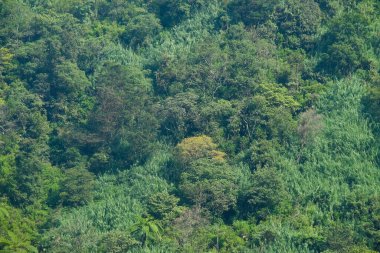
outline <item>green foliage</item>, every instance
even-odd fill
[[[147,204],[148,210],[149,213],[155,217],[159,219],[165,218],[175,211],[175,209],[179,200],[180,199],[166,192],[162,192],[154,194],[150,197]]]
[[[153,2],[149,2],[149,7],[153,9],[156,14],[160,17],[161,21],[164,26],[172,26],[178,23],[184,19],[190,17],[191,11],[200,6],[206,3],[204,0],[197,0],[193,1],[183,0],[178,1],[162,0]]]
[[[181,181],[179,187],[185,196],[190,199],[193,204],[207,208],[211,212],[220,215],[234,208],[235,208],[237,200],[237,179],[238,171],[226,164],[225,163],[206,159],[200,159],[192,162],[189,167],[181,175]]]
[[[95,177],[91,173],[86,170],[82,168],[73,168],[65,171],[65,178],[61,184],[60,201],[65,205],[74,206],[83,205],[89,202],[91,202],[93,197],[92,194],[94,187],[94,181]]]
[[[141,14],[137,16],[132,18],[127,24],[126,29],[122,36],[123,40],[130,46],[135,47],[150,44],[155,36],[160,32],[161,26],[158,19],[153,14],[148,13],[144,14]]]
[[[178,173],[180,178],[179,188],[185,197],[189,199],[195,205],[203,207],[216,214],[220,215],[234,208],[236,204],[237,192],[236,184],[239,171],[234,171],[234,168],[227,164],[225,159],[226,153],[216,150],[217,146],[210,137],[203,135],[201,136],[186,138],[176,146],[176,150],[177,160],[179,161],[178,166],[182,167]]]
[[[230,226],[215,224],[216,225],[206,227],[201,229],[198,233],[197,241],[193,242],[193,247],[186,252],[194,252],[198,250],[205,252],[242,252],[245,248],[245,240],[235,233],[235,232]]]
[[[170,136],[170,138],[176,141],[180,141],[182,139],[186,136],[191,135],[199,129],[199,118],[198,109],[197,105],[199,97],[195,94],[191,93],[180,93],[173,97],[170,97],[158,104],[157,116],[161,119],[160,123],[161,134],[165,136]]]
[[[0,0],[0,252],[225,252],[380,252],[379,163],[380,42],[379,38],[380,4],[375,0],[226,0],[222,1],[188,0],[90,0]]]
[[[287,47],[296,49],[297,48],[304,48],[309,50],[313,48],[314,41],[317,37],[318,29],[320,28],[320,24],[322,20],[322,14],[317,3],[313,0],[302,1],[296,0],[291,0],[278,7],[275,14],[275,21],[277,24],[278,30],[280,34],[278,38],[280,43],[284,43]]]
[[[276,5],[280,3],[280,1],[276,0],[264,1],[266,0],[234,0],[229,2],[229,9],[233,18],[237,21],[243,21],[247,25],[256,25],[265,22],[275,9]]]
[[[161,240],[161,236],[162,228],[158,222],[157,222],[152,218],[148,216],[149,217],[140,217],[138,218],[136,223],[132,225],[133,226],[129,229],[131,230],[131,234],[141,242],[143,246],[144,246],[151,243],[155,241],[159,241]]]
[[[126,232],[118,231],[114,231],[116,232],[111,232],[103,236],[99,243],[100,244],[99,248],[99,252],[103,252],[118,253],[126,252],[130,250],[139,245],[139,242],[129,236],[124,233]]]
[[[195,137],[190,137],[183,140],[176,146],[177,151],[179,160],[185,165],[200,159],[204,158],[209,159],[213,159],[218,162],[224,163],[226,154],[217,150],[216,151],[217,146],[209,136],[202,135]]]
[[[85,90],[86,86],[89,86],[89,82],[86,77],[84,72],[79,69],[75,64],[66,61],[56,66],[57,85],[54,90],[54,92],[68,94],[72,96],[80,96]]]
[[[96,76],[96,92],[97,102],[92,113],[91,113],[88,127],[95,137],[90,144],[95,145],[99,151],[103,149],[101,143],[108,145],[112,144],[113,148],[109,151],[113,154],[113,158],[116,168],[123,168],[134,163],[142,162],[146,159],[155,136],[156,121],[151,115],[150,111],[143,109],[147,102],[150,89],[150,84],[149,79],[145,78],[143,71],[136,67],[132,66],[125,66],[115,63],[106,63]],[[93,171],[97,172],[104,171],[108,167]],[[94,162],[98,162],[96,158]]]
[[[31,21],[34,15],[29,6],[22,1],[3,0],[0,4],[0,21],[3,25],[0,29],[0,40],[2,44],[6,41],[10,41],[20,39],[26,36],[30,35],[30,31]]]
[[[321,42],[323,50],[322,60],[319,65],[318,68],[338,77],[345,76],[354,72],[359,69],[369,70],[370,61],[368,57],[366,42],[365,38],[369,37],[370,29],[369,23],[370,19],[360,13],[351,13],[339,16],[332,20],[328,30],[324,35]]]
[[[14,67],[12,63],[12,60],[14,56],[10,51],[8,48],[5,48],[1,47],[0,50],[0,81],[3,81],[3,72],[4,74],[6,73],[12,69]]]
[[[32,245],[32,241],[36,239],[37,233],[36,227],[33,221],[22,215],[21,211],[8,205],[7,203],[2,202],[0,205],[0,252],[37,252],[37,249]]]
[[[141,215],[147,210],[145,203],[149,202],[149,197],[172,189],[163,179],[156,175],[169,158],[165,152],[160,152],[154,156],[152,160],[148,161],[145,167],[134,167],[130,170],[121,172],[116,175],[108,175],[100,176],[95,182],[95,186],[93,192],[86,192],[94,196],[91,202],[89,198],[84,200],[90,202],[86,205],[80,206],[75,209],[62,210],[54,215],[48,231],[41,240],[40,247],[49,252],[66,252],[70,251],[81,252],[91,252],[106,248],[110,250],[120,250],[125,247],[129,248],[138,247],[143,243],[143,238],[137,236],[134,240],[129,233],[135,230],[141,232],[141,227],[137,226],[142,218]],[[87,185],[78,185],[83,189],[87,189]],[[78,169],[73,168],[73,173],[77,173]],[[156,220],[148,219],[156,224]],[[78,195],[75,197],[82,197],[86,195]]]
[[[248,215],[253,215],[257,220],[265,219],[267,216],[276,212],[282,211],[280,204],[287,202],[289,197],[285,190],[284,183],[277,173],[272,169],[263,168],[265,169],[260,169],[254,172],[251,180],[252,182],[250,187],[245,191],[245,195],[242,201],[242,210]]]

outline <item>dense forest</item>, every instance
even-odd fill
[[[0,252],[105,253],[138,252],[240,252],[285,253],[289,252],[368,253],[380,252],[380,3],[376,0],[53,0],[0,0]]]

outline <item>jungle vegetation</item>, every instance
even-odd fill
[[[138,252],[154,253],[181,252],[280,252],[371,253],[380,251],[380,4],[377,0],[187,0],[0,0],[0,252],[105,253]]]

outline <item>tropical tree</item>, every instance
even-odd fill
[[[163,230],[160,224],[150,216],[143,216],[138,218],[136,223],[130,228],[130,233],[138,240],[142,243],[142,246],[147,246],[162,239],[161,235]]]

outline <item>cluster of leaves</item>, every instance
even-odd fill
[[[224,0],[160,0],[156,1],[138,0],[1,0],[0,8],[0,252],[352,252],[380,252],[380,151],[380,35],[380,4],[375,0]]]

